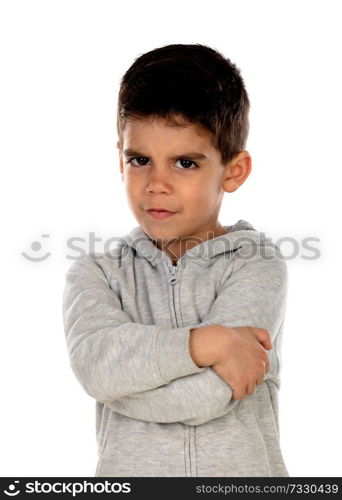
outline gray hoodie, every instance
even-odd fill
[[[242,220],[231,226],[224,226],[228,233],[197,244],[181,256],[175,267],[167,253],[159,249],[139,225],[121,239],[116,248],[106,253],[88,254],[72,263],[66,273],[63,301],[63,316],[68,354],[73,372],[86,393],[96,400],[96,435],[98,447],[98,462],[94,477],[147,476],[216,476],[225,477],[289,476],[280,448],[278,392],[280,388],[281,348],[288,279],[286,263],[278,247],[246,221]],[[198,367],[192,359],[189,350],[190,329],[213,324],[229,326],[252,326],[266,329],[271,337],[272,349],[267,351],[271,367],[252,395],[247,395],[241,400],[234,400],[232,388],[210,367]]]

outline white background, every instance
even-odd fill
[[[219,219],[226,226],[244,218],[276,242],[281,238],[292,238],[298,246],[297,255],[288,259],[289,293],[283,341],[280,404],[281,447],[290,476],[342,476],[341,349],[341,237],[339,212],[341,208],[341,31],[338,1],[177,1],[167,2],[153,1],[8,1],[0,3],[1,78],[0,82],[1,172],[1,287],[2,291],[0,375],[1,387],[0,476],[94,476],[97,459],[95,432],[95,401],[86,394],[73,375],[68,360],[62,320],[62,294],[65,272],[71,263],[67,239],[75,235],[87,239],[91,231],[102,239],[125,234],[137,224],[129,209],[119,171],[115,124],[116,102],[120,78],[139,54],[170,43],[202,43],[214,47],[237,64],[243,75],[251,101],[250,132],[247,148],[253,158],[253,171],[237,192],[225,195]],[[319,249],[320,257],[313,260],[303,258],[314,254],[304,248],[304,238],[317,238],[311,245]],[[50,257],[38,263],[22,257],[22,251],[34,257],[50,252]],[[290,255],[295,249],[292,243],[281,245],[284,255]],[[30,248],[34,240],[43,244],[40,251]]]

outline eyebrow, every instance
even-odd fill
[[[185,159],[200,159],[204,160],[208,159],[208,157],[201,153],[193,151],[192,151],[181,154],[169,157],[170,160]],[[124,155],[129,156],[147,157],[148,156],[136,150],[129,148],[124,150]]]

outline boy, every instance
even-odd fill
[[[118,103],[118,142],[120,169],[130,207],[139,224],[108,254],[89,254],[72,264],[66,275],[63,305],[65,332],[72,370],[86,392],[96,400],[96,431],[99,454],[95,477],[140,476],[288,476],[279,443],[278,393],[280,386],[280,353],[287,292],[287,268],[279,248],[243,220],[227,227],[218,223],[218,216],[224,192],[232,193],[245,181],[251,170],[251,156],[244,149],[248,134],[249,100],[238,68],[214,49],[200,44],[188,45],[174,44],[155,49],[138,57],[122,78]]]

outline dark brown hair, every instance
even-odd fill
[[[215,49],[201,44],[171,44],[154,49],[139,56],[122,77],[118,96],[117,119],[117,130],[121,146],[122,146],[122,132],[128,120],[148,117],[165,119],[169,125],[184,126],[184,122],[190,123],[203,132],[209,133],[212,143],[221,154],[221,163],[225,164],[232,159],[234,155],[245,149],[249,130],[249,122],[248,117],[250,105],[248,96],[239,68]],[[177,121],[177,114],[184,120]]]

